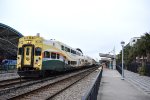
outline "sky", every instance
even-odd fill
[[[9,26],[15,29],[21,33],[25,36],[31,35],[33,36],[40,32],[40,36],[48,40],[53,39],[60,41],[74,48],[79,48],[83,51],[84,55],[87,55],[97,60],[100,59],[99,53],[106,53],[111,52],[115,47],[116,54],[120,53],[121,47],[120,41],[125,41],[126,45],[132,37],[139,37],[146,32],[150,32],[150,8],[149,3],[150,5],[150,0],[0,0],[0,22]]]

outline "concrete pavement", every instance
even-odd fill
[[[150,100],[150,95],[146,94],[138,89],[127,81],[126,82],[126,78],[125,80],[121,80],[121,77],[117,70],[112,70],[104,68],[103,72],[103,76],[101,82],[100,88],[99,91],[97,98],[97,100]]]
[[[142,76],[137,73],[136,73],[129,71],[125,70],[125,76],[126,80],[133,84],[135,87],[142,91],[146,94],[150,95],[150,77],[146,76]]]

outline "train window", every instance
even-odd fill
[[[82,55],[78,52],[77,51],[77,55],[81,56]]]
[[[76,54],[76,51],[71,49],[71,53]]]
[[[76,60],[75,62],[74,60],[74,64],[77,64]]]
[[[18,50],[18,55],[21,55],[22,53],[22,48],[21,46]]]
[[[69,47],[67,51],[70,52],[70,48]]]
[[[71,61],[72,66],[73,65],[73,61]]]
[[[65,47],[65,51],[68,51],[68,49],[69,48]]]
[[[56,53],[51,53],[51,57],[52,59],[56,59]]]
[[[73,53],[73,50],[71,48],[71,53]]]
[[[64,50],[64,46],[62,44],[61,46],[61,50]]]
[[[58,55],[57,53],[57,59],[61,58],[60,57],[59,53]]]
[[[73,53],[73,55],[75,51],[71,49],[71,53]]]
[[[74,54],[76,54],[76,51],[74,51]]]
[[[73,65],[77,64],[77,62],[75,61],[71,61],[72,66]]]
[[[50,58],[50,52],[46,51],[44,53],[44,58]]]
[[[70,65],[70,61],[68,61],[69,66]]]
[[[41,56],[41,51],[43,50],[39,47],[36,47],[35,50],[35,56]]]
[[[26,55],[29,55],[30,48],[26,48]]]

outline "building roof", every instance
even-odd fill
[[[15,59],[17,54],[17,50],[18,42],[20,37],[23,37],[23,35],[19,32],[16,30],[12,28],[11,27],[4,24],[0,23],[0,57],[9,59],[13,59],[15,56]]]

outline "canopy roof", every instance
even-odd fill
[[[20,37],[24,37],[23,36],[21,33],[14,29],[4,24],[0,23],[0,59],[16,59],[17,54],[17,50],[18,42]]]

